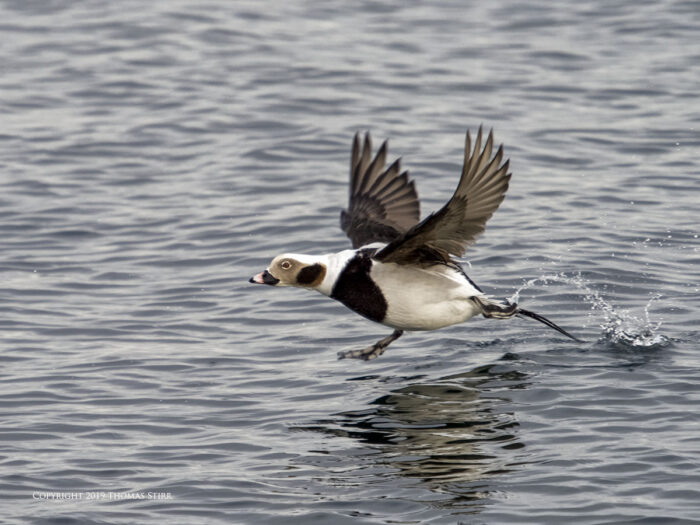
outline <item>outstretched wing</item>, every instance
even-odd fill
[[[361,148],[359,134],[355,135],[352,149],[350,173],[350,193],[348,209],[341,212],[341,228],[351,240],[355,249],[374,242],[389,242],[397,238],[416,224],[420,217],[419,202],[413,181],[409,179],[407,170],[400,174],[400,158],[384,170],[387,154],[387,141],[382,144],[375,158],[370,163],[372,146],[369,133],[367,133]]]
[[[467,131],[464,164],[460,181],[454,195],[443,208],[429,216],[375,254],[374,258],[381,261],[405,264],[448,262],[451,256],[462,256],[466,250],[484,230],[486,223],[505,197],[511,174],[508,173],[509,161],[502,162],[503,154],[502,144],[492,159],[493,134],[491,130],[482,151],[482,131],[480,127],[472,153],[471,148],[471,137]]]

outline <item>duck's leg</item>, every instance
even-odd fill
[[[361,350],[338,352],[338,359],[352,358],[365,360],[365,361],[374,359],[383,354],[386,348],[403,334],[403,330],[395,330],[392,334],[380,340],[373,345]]]
[[[508,303],[504,305],[490,301],[488,299],[475,296],[470,299],[478,305],[483,316],[487,318],[505,319],[510,318],[519,313],[519,306],[515,303]]]

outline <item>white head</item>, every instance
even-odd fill
[[[276,286],[292,286],[316,289],[320,286],[326,276],[328,268],[325,256],[315,256],[299,254],[283,254],[274,258],[267,269],[251,278],[248,282]]]

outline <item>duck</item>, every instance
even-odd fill
[[[267,268],[249,279],[250,283],[272,287],[295,287],[316,291],[341,303],[354,312],[372,321],[393,329],[391,334],[364,348],[337,352],[338,359],[372,360],[382,355],[388,346],[408,331],[430,331],[462,323],[478,315],[491,319],[530,318],[540,322],[574,341],[581,341],[550,320],[513,302],[492,299],[468,276],[458,260],[484,231],[487,222],[505,198],[511,176],[509,159],[504,159],[503,144],[494,152],[493,129],[483,141],[483,127],[479,127],[473,146],[469,130],[466,135],[463,165],[459,182],[451,198],[442,208],[420,220],[420,204],[414,182],[407,171],[401,171],[400,157],[387,166],[388,144],[385,140],[373,157],[371,135],[366,131],[363,141],[357,132],[352,143],[348,208],[340,213],[340,226],[351,242],[352,248],[335,253],[316,255],[285,253],[275,256]]]

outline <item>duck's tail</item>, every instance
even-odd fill
[[[585,341],[583,341],[575,337],[553,322],[545,317],[531,311],[519,308],[517,310],[517,315],[528,317],[536,320],[550,327],[573,340],[581,343]]]
[[[505,319],[510,318],[515,316],[528,317],[536,320],[557,331],[575,341],[580,342],[584,342],[575,337],[553,322],[545,317],[541,315],[525,309],[521,308],[515,303],[506,302],[506,304],[502,304],[489,300],[484,297],[472,297],[472,299],[479,307],[483,316],[487,318]]]

